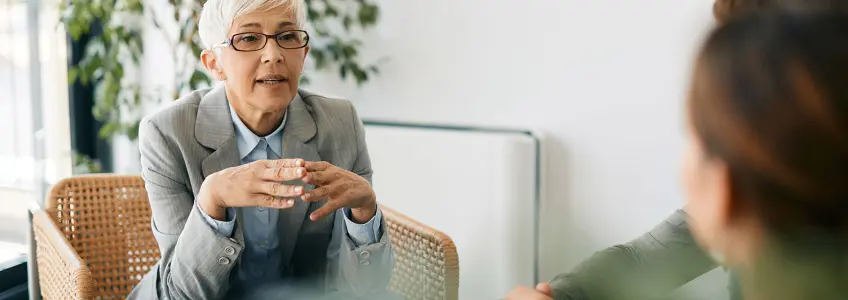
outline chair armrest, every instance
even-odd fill
[[[391,289],[402,294],[409,299],[437,299],[454,300],[458,299],[459,279],[459,261],[456,247],[452,239],[442,232],[383,205],[381,205],[395,252],[395,267],[390,285]]]
[[[33,211],[33,230],[36,243],[36,255],[38,270],[39,284],[42,296],[46,299],[62,299],[66,298],[79,299],[92,299],[94,292],[94,284],[90,271],[56,224],[43,210]]]

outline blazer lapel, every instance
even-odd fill
[[[319,153],[310,142],[317,132],[316,125],[311,115],[301,97],[296,97],[289,106],[288,119],[284,129],[282,152],[282,158],[299,158],[309,161],[320,161]],[[307,214],[310,203],[305,202],[298,198],[293,208],[281,210],[278,227],[281,231],[282,260],[285,265],[289,263],[303,222],[308,222]],[[288,182],[288,184],[304,185],[305,190],[312,190],[314,186],[306,185],[300,180]]]
[[[195,138],[202,145],[214,151],[201,162],[202,172],[204,179],[214,173],[240,164],[240,156],[238,152],[237,143],[227,100],[224,86],[220,85],[207,93],[201,100],[198,110],[195,128]],[[234,237],[243,241],[241,208],[236,208],[237,216]]]
[[[204,178],[214,173],[227,168],[238,165],[240,162],[235,134],[227,101],[225,89],[223,85],[219,85],[207,93],[201,100],[198,110],[195,128],[195,134],[196,138],[200,144],[214,151],[202,161],[201,165]]]

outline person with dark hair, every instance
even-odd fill
[[[848,299],[848,151],[848,88],[844,85],[848,74],[848,15],[834,12],[798,13],[785,12],[753,15],[731,19],[708,36],[695,63],[688,103],[689,137],[683,168],[688,217],[694,239],[721,264],[738,271],[742,294],[746,300]]]
[[[763,179],[756,177],[791,172],[790,179],[818,184],[817,188],[837,189],[844,183],[848,186],[844,173],[828,179],[842,182],[822,182],[825,170],[807,170],[815,165],[805,165],[805,160],[822,159],[838,169],[846,164],[830,160],[845,157],[832,157],[838,148],[836,142],[846,137],[848,128],[840,129],[835,124],[847,122],[844,109],[835,113],[843,115],[827,119],[819,115],[792,115],[813,112],[783,103],[783,96],[792,95],[799,98],[788,98],[800,105],[843,105],[836,100],[848,100],[847,95],[836,94],[840,83],[848,74],[834,73],[848,69],[838,63],[848,60],[848,51],[838,47],[839,43],[848,41],[833,35],[835,30],[813,33],[805,40],[803,34],[793,41],[788,34],[793,31],[803,32],[824,24],[837,25],[840,20],[831,15],[817,24],[808,16],[795,18],[783,15],[778,19],[758,16],[778,14],[782,11],[831,11],[833,15],[848,12],[848,1],[816,0],[716,0],[713,12],[721,27],[711,36],[699,65],[703,71],[708,57],[716,71],[726,75],[712,77],[727,85],[693,90],[690,110],[696,130],[712,130],[698,135],[712,144],[709,154],[728,161],[728,167],[741,168],[736,163],[754,164],[741,169],[729,169],[733,191]],[[534,288],[518,287],[510,292],[506,299],[552,299],[585,300],[656,299],[719,266],[730,253],[725,253],[705,242],[707,252],[699,246],[690,230],[688,212],[698,207],[691,201],[688,207],[676,211],[652,230],[625,244],[616,245],[598,252],[580,264],[571,272],[558,275],[549,283],[542,282]],[[771,215],[761,220],[763,231],[772,230],[772,221],[801,218],[783,225],[789,228],[808,228],[818,222],[842,223],[840,219],[829,214],[841,215],[846,210],[838,206],[848,204],[848,198],[831,199],[833,207],[811,201],[824,199],[811,194],[784,193],[793,186],[781,186],[790,183],[768,181],[756,184],[767,194],[757,195],[762,202],[755,206],[742,201],[755,201],[735,195],[724,202],[734,209],[723,208],[727,214],[723,220],[736,222],[738,213]],[[720,138],[739,138],[734,126],[749,126],[746,122],[757,124],[752,131],[760,135],[746,136],[743,142],[762,143],[755,146],[734,145],[735,140],[713,140]],[[807,77],[808,90],[792,90],[819,94],[827,100],[806,101],[810,94],[790,94],[784,89],[800,87],[788,84]],[[813,132],[817,129],[843,132],[833,141],[815,140],[815,135],[798,136],[797,132]],[[736,300],[743,299],[736,270],[731,275],[729,286],[730,298]],[[806,122],[825,120],[836,122],[828,128],[806,127]],[[793,73],[780,69],[765,71],[764,67],[794,66]],[[775,170],[761,170],[766,164],[782,164]],[[706,224],[706,232],[717,232],[716,224]],[[808,46],[790,53],[791,46]],[[809,145],[832,147],[821,151]],[[697,79],[692,86],[697,87],[706,79]],[[786,299],[822,299],[812,296]],[[785,78],[784,74],[808,76]],[[725,238],[737,236],[721,231]],[[739,58],[738,66],[728,62]],[[735,123],[722,119],[735,117]],[[704,127],[704,121],[716,128]],[[784,206],[765,201],[781,202]],[[766,87],[764,81],[775,85]],[[835,68],[823,70],[827,65]]]

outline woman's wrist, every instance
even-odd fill
[[[205,181],[198,194],[197,200],[200,208],[205,213],[212,218],[216,220],[222,221],[226,221],[226,206],[222,205],[220,201],[217,200],[213,193],[206,184]],[[211,175],[207,180],[211,179]]]
[[[372,219],[376,215],[377,205],[376,200],[368,203],[362,207],[358,208],[351,208],[351,214],[352,214],[351,218],[355,223],[362,224],[366,223]]]
[[[226,221],[226,208],[209,202],[213,201],[203,201],[201,200],[199,204],[201,210],[209,216],[214,219],[220,221]]]

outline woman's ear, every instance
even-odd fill
[[[201,52],[201,61],[205,68],[214,76],[219,80],[226,80],[226,76],[222,69],[220,65],[219,54],[215,51],[210,49],[206,49]]]
[[[706,168],[707,178],[710,182],[709,184],[712,188],[712,193],[711,197],[714,204],[713,208],[718,225],[723,227],[731,225],[740,214],[739,210],[740,208],[734,195],[732,183],[732,175],[726,162],[716,159],[711,159],[705,164],[709,164]]]

